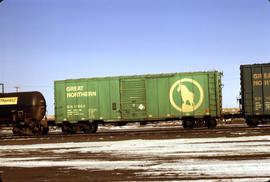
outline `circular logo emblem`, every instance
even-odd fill
[[[177,81],[171,86],[169,96],[171,105],[177,110],[181,112],[192,112],[198,109],[201,105],[204,99],[204,93],[201,85],[195,80],[189,78],[185,78]]]

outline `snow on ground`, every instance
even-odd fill
[[[238,137],[228,138],[224,137],[216,138],[202,138],[180,139],[156,140],[136,140],[114,141],[67,143],[35,144],[31,145],[3,145],[0,149],[0,167],[25,167],[29,168],[36,167],[62,167],[83,170],[91,169],[106,170],[122,169],[125,170],[144,170],[136,175],[149,176],[168,176],[172,175],[176,176],[209,177],[209,178],[216,177],[225,179],[230,178],[235,179],[240,178],[239,181],[248,181],[252,177],[257,177],[256,180],[261,181],[265,181],[270,179],[270,136],[251,136],[249,137]],[[69,158],[65,158],[68,154],[78,156],[82,155],[82,158]],[[94,156],[98,154],[104,156],[96,159],[84,157],[87,156]]]
[[[31,158],[11,158],[1,159],[1,163],[5,163],[4,164],[3,166],[8,167],[22,167],[26,168],[41,167],[66,167],[75,169],[79,169],[83,170],[88,169],[112,170],[119,169],[125,169],[129,168],[134,169],[140,169],[140,166],[148,165],[152,163],[151,162],[139,161],[111,161],[89,160],[71,160],[69,159],[68,161],[62,160],[47,160],[47,158],[33,158],[29,157]]]

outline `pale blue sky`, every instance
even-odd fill
[[[239,70],[239,64],[270,62],[270,2],[265,0],[121,0],[4,0],[0,5],[0,83],[5,83],[7,92],[15,91],[15,86],[19,86],[21,91],[37,90],[43,92],[47,100],[49,114],[54,114],[53,87],[54,80],[76,78],[125,75],[159,73],[217,70],[224,72],[223,83],[223,107],[238,107],[236,99],[240,91]]]

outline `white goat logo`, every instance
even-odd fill
[[[176,80],[170,88],[169,97],[171,105],[178,111],[183,113],[187,113],[196,111],[202,104],[204,100],[204,91],[200,83],[197,81],[193,79],[189,78],[181,78],[183,79]],[[192,87],[188,88],[189,84],[191,86],[192,84]]]
[[[179,84],[179,85],[177,89],[177,90],[181,95],[182,100],[183,102],[182,104],[183,106],[186,105],[194,106],[194,93],[190,91],[189,90],[186,86],[180,83]]]

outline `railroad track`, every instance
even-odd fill
[[[67,134],[69,135],[60,133],[62,132],[54,133],[50,133],[47,135],[41,135],[21,136],[16,136],[9,134],[10,135],[4,134],[6,135],[0,135],[0,140],[7,139],[30,139],[47,138],[56,137],[54,138],[61,137],[67,137],[65,138],[72,137],[101,137],[108,136],[127,135],[145,134],[149,134],[151,133],[156,134],[154,133],[159,133],[161,134],[170,132],[171,133],[179,132],[182,129],[180,128],[155,128],[153,129],[142,129],[144,130],[138,129],[132,129],[124,130],[126,129],[120,130],[111,130],[113,131],[108,130],[104,131],[100,131],[96,133],[84,134],[85,133]]]
[[[262,133],[270,133],[270,126],[262,126],[255,128],[251,128],[244,126],[238,126],[234,127],[230,126],[220,126],[214,129],[198,128],[190,130],[185,130],[180,127],[163,127],[149,128],[145,127],[145,128],[132,129],[102,130],[96,133],[92,134],[85,134],[81,133],[69,135],[65,135],[60,132],[49,133],[48,135],[42,135],[20,136],[14,136],[10,134],[4,134],[0,135],[0,141],[7,140],[24,140],[47,139],[68,138],[72,138],[76,137],[81,138],[93,138],[116,137],[121,137],[126,136],[127,139],[131,138],[135,138],[144,135],[152,135],[153,137],[159,135],[159,136],[174,135],[184,136],[189,137],[193,136],[194,137],[198,136],[199,137],[206,137],[212,134],[217,134],[221,136],[226,134],[226,136],[231,135],[237,135],[237,133],[248,133],[249,135],[253,133],[254,135]]]

